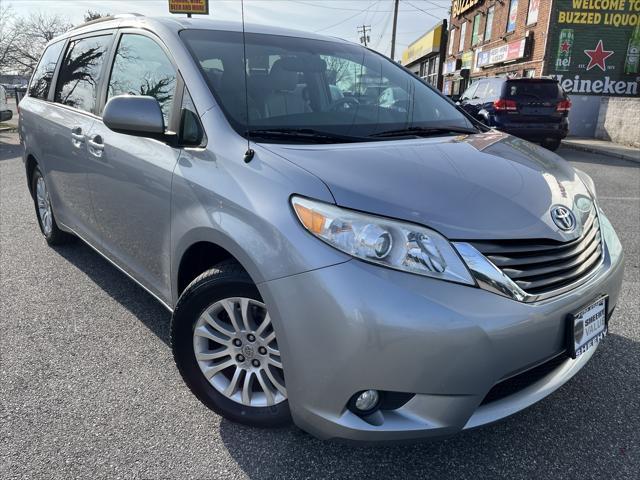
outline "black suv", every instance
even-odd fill
[[[571,106],[571,102],[556,80],[539,78],[520,78],[516,79],[500,78],[484,78],[476,81],[461,95],[459,103],[466,111],[487,125],[528,140],[540,143],[550,150],[556,150],[568,133],[568,114]]]

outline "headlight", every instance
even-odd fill
[[[293,197],[291,201],[298,218],[305,228],[314,235],[332,246],[354,257],[373,263],[395,269],[445,280],[472,285],[476,284],[465,265],[448,240],[438,233],[424,227],[408,223],[360,213],[328,204],[299,197]]]

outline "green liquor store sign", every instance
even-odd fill
[[[545,74],[555,76],[566,92],[585,95],[624,96],[638,96],[640,79],[640,0],[555,0],[550,25]]]

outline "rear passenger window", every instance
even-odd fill
[[[29,96],[40,99],[47,99],[55,70],[59,58],[64,44],[64,42],[60,41],[49,46],[45,51],[32,77],[28,92]]]
[[[172,108],[176,83],[176,71],[162,48],[153,40],[146,36],[135,34],[124,34],[121,39],[115,57],[108,89],[108,98],[119,95],[141,95],[154,97],[159,103],[164,116],[165,125],[168,125],[169,115]]]
[[[96,95],[97,87],[100,81],[100,75],[112,35],[104,35],[80,39],[70,42],[68,49],[63,59],[56,87],[55,102],[70,106],[88,112],[94,112],[97,100]]]

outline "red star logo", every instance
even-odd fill
[[[606,69],[606,64],[605,60],[613,55],[614,51],[610,51],[604,50],[602,40],[599,40],[598,44],[594,50],[584,50],[584,52],[590,59],[589,63],[586,70],[588,71],[593,68],[597,66],[603,71],[607,70]]]
[[[561,45],[561,49],[563,52],[567,52],[570,48],[570,44],[565,40]]]

